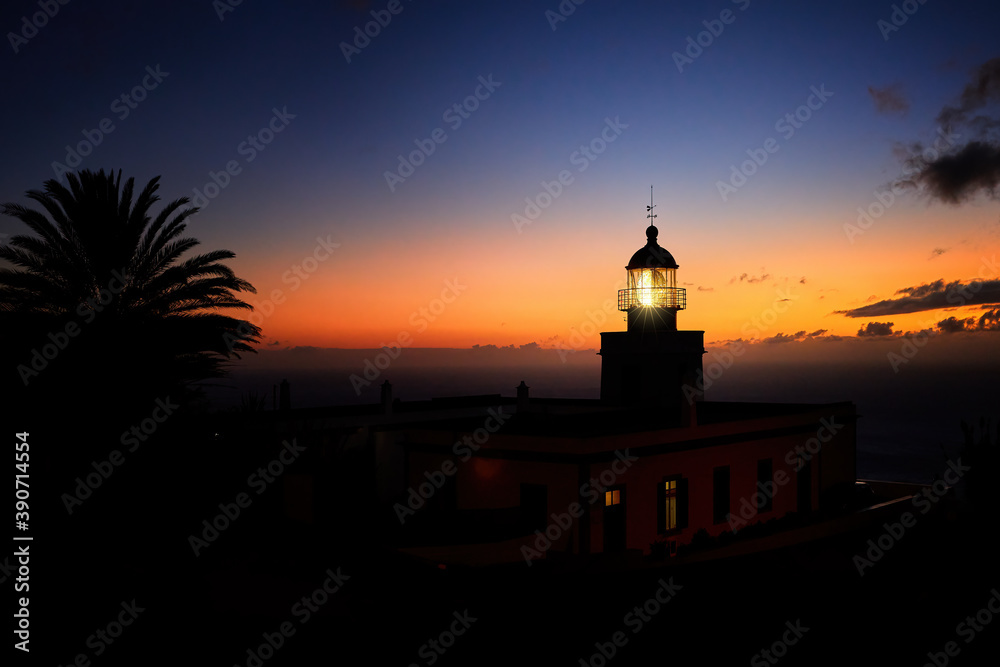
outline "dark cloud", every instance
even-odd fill
[[[992,309],[982,315],[978,320],[974,317],[960,319],[953,316],[941,321],[937,323],[938,330],[943,333],[955,333],[969,331],[1000,331],[1000,309]]]
[[[806,335],[811,338],[813,337],[817,337],[821,336],[827,332],[828,330],[824,329],[820,329]]]
[[[977,322],[978,329],[983,330],[996,331],[1000,331],[1000,309],[994,309],[983,314]]]
[[[805,277],[801,277],[799,281],[800,284],[806,284],[806,279]]]
[[[970,200],[980,193],[992,198],[1000,198],[1000,145],[977,141],[973,141],[954,152],[930,161],[918,156],[918,172],[912,179],[914,183],[923,188],[930,197],[951,204],[958,204]]]
[[[921,297],[931,293],[939,291],[944,288],[945,283],[943,279],[940,279],[934,282],[914,287],[901,288],[894,293],[897,295],[901,294],[912,297]]]
[[[896,294],[906,295],[899,298],[884,300],[854,309],[834,312],[851,317],[871,317],[901,314],[980,304],[1000,304],[1000,280],[976,281],[967,284],[957,281],[946,284],[941,279],[933,283],[901,289]]]
[[[958,319],[953,316],[937,323],[937,328],[944,333],[954,333],[963,331],[975,324],[975,318]]]
[[[714,291],[714,288],[710,287],[708,287],[698,286],[697,290],[700,291],[710,292]]]
[[[885,114],[899,114],[904,115],[910,109],[910,104],[903,94],[900,84],[893,84],[882,88],[868,87],[868,92],[875,104],[877,112]]]
[[[930,259],[933,259],[946,253],[950,249],[940,248],[934,248],[931,252]]]
[[[768,344],[784,343],[791,342],[795,342],[797,339],[796,335],[786,335],[782,333],[779,333],[774,336],[762,339],[762,342]]]
[[[865,337],[888,336],[894,335],[892,329],[894,322],[869,322],[866,326],[859,329],[857,333],[857,337]]]
[[[918,142],[900,148],[898,154],[902,157],[908,177],[899,184],[905,187],[915,187],[933,199],[952,204],[959,204],[982,194],[1000,200],[1000,112],[991,107],[989,114],[982,113],[988,105],[1000,103],[1000,58],[993,58],[979,67],[954,104],[945,106],[937,117],[940,136],[931,146]],[[967,140],[964,145],[956,145],[959,138]]]
[[[960,125],[971,124],[981,130],[1000,127],[1000,119],[973,114],[992,102],[1000,102],[1000,57],[987,61],[974,72],[971,80],[962,92],[956,106],[946,106],[940,113],[937,119],[940,124],[948,130]]]

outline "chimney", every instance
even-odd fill
[[[381,386],[381,404],[383,409],[383,413],[391,416],[393,408],[392,385],[386,379]]]
[[[517,413],[528,412],[529,402],[529,391],[530,387],[527,386],[523,380],[522,380],[520,384],[516,389],[517,395]]]

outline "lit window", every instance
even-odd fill
[[[677,528],[677,480],[665,481],[665,529],[669,530]]]
[[[616,505],[620,504],[620,490],[610,490],[605,492],[605,505],[608,506]]]

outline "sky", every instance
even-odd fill
[[[998,78],[973,100],[962,92],[996,60],[1000,7],[991,2],[766,2],[758,0],[695,2],[424,2],[420,0],[329,2],[68,2],[11,0],[0,13],[2,80],[4,91],[0,201],[26,203],[24,192],[74,169],[118,169],[141,184],[160,175],[163,201],[188,196],[201,208],[187,228],[204,250],[226,248],[237,253],[230,265],[259,291],[250,296],[266,350],[300,347],[371,348],[399,343],[419,347],[524,346],[599,349],[599,332],[626,328],[615,302],[631,254],[644,245],[651,186],[660,243],[675,256],[688,304],[679,328],[701,330],[714,346],[741,341],[810,343],[822,339],[889,337],[933,329],[958,348],[968,329],[995,329],[1000,312],[1000,203],[987,186],[954,187],[941,160],[973,141],[996,138],[996,126],[975,117],[1000,118]],[[0,240],[24,231],[16,220],[2,218]],[[918,170],[904,159],[924,155]]]

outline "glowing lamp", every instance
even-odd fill
[[[627,266],[627,288],[619,291],[618,298],[619,310],[628,313],[629,327],[642,321],[646,328],[676,330],[676,312],[686,308],[686,290],[677,286],[676,271],[679,267],[671,254],[657,243],[658,229],[651,224],[646,230],[647,244],[633,255]]]

